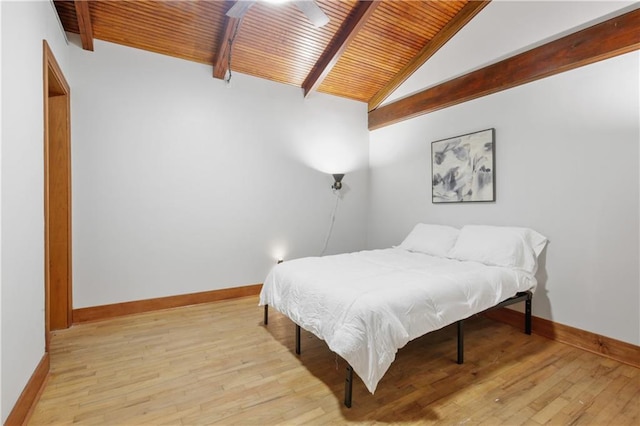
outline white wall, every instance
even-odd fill
[[[618,15],[621,10],[637,8],[637,2],[608,0],[607,1],[577,0],[554,1],[550,0],[493,0],[484,9],[442,48],[385,100],[386,104],[416,92],[470,72],[576,31],[585,28],[610,16]]]
[[[639,146],[640,118],[639,95],[640,53],[634,52],[423,116],[372,132],[370,150],[370,200],[369,247],[381,247],[399,243],[416,222],[444,223],[459,226],[470,223],[527,226],[542,233],[550,239],[538,274],[539,286],[534,302],[534,315],[635,344],[640,344],[640,278],[638,269],[639,247]],[[430,142],[491,127],[496,129],[497,201],[491,204],[435,205],[431,203],[430,172]],[[479,16],[489,25],[515,18],[529,4],[492,2]],[[452,44],[461,51],[441,50],[443,58],[459,57],[479,44],[500,44],[500,39],[464,29],[459,35],[468,42]],[[602,12],[602,4],[581,3],[575,7]],[[548,13],[536,16],[554,16],[555,3],[544,3]],[[522,31],[545,23],[533,22]],[[506,6],[514,16],[505,15]]]
[[[2,237],[2,174],[0,168],[0,390],[2,385],[2,243],[1,245]],[[1,41],[2,27],[2,8],[0,4],[0,101],[2,98],[2,45]],[[3,412],[2,398],[0,398],[0,422],[4,421]],[[0,166],[2,163],[2,133],[0,130]],[[2,102],[0,102],[0,129],[2,129]]]
[[[44,354],[44,287],[43,152],[43,64],[42,39],[47,40],[63,71],[67,72],[64,37],[51,4],[47,1],[15,2],[1,1],[2,64],[2,125],[1,190],[2,218],[1,228],[2,334],[1,418],[4,422],[31,375]]]
[[[347,172],[328,253],[363,249],[366,244],[366,222],[368,143],[366,104],[318,94],[304,101],[300,89],[234,73],[230,86],[213,78],[211,67],[95,40],[95,53],[70,46],[70,64],[74,85],[72,89],[73,238],[74,307],[77,308],[261,283],[279,255],[286,259],[320,254],[334,205],[329,172]]]

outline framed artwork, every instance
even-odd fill
[[[432,203],[486,202],[495,201],[495,129],[491,128],[477,132],[432,142],[431,146],[432,172]]]

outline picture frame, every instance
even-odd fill
[[[432,198],[432,203],[495,202],[495,128],[491,128],[480,131],[431,142]]]

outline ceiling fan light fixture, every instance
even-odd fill
[[[317,27],[321,27],[327,24],[330,19],[323,11],[314,0],[237,0],[226,13],[227,16],[237,19],[241,19],[249,9],[258,1],[273,4],[279,4],[292,3],[306,16],[313,26]]]
[[[328,23],[330,19],[323,11],[314,0],[294,0],[293,2],[299,10],[303,12],[303,13],[311,23],[316,28],[322,27]]]

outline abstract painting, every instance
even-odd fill
[[[495,201],[495,177],[494,158],[495,128],[432,142],[431,148],[432,160],[432,203],[485,202]]]

